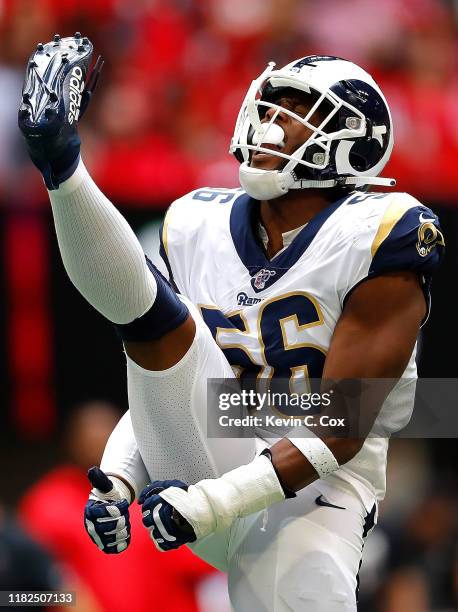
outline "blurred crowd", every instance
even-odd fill
[[[453,199],[455,188],[455,160],[458,154],[457,5],[451,0],[385,0],[376,4],[371,0],[321,0],[147,0],[0,0],[0,87],[2,94],[0,109],[0,191],[25,204],[43,195],[38,178],[27,162],[16,127],[15,117],[26,60],[37,42],[50,40],[55,31],[66,37],[79,29],[93,41],[97,53],[106,59],[99,92],[82,124],[84,158],[98,182],[113,199],[138,206],[159,206],[197,186],[237,186],[237,164],[227,153],[235,119],[248,85],[272,59],[280,66],[295,58],[312,53],[331,54],[354,60],[373,73],[385,92],[394,114],[396,151],[385,174],[397,177],[399,188],[433,200]],[[18,194],[18,183],[24,187]]]
[[[84,158],[98,184],[119,205],[163,210],[175,198],[198,186],[237,186],[238,163],[227,153],[234,123],[248,84],[274,59],[279,66],[308,53],[332,54],[356,61],[374,75],[388,98],[395,124],[395,153],[384,175],[398,178],[398,187],[430,202],[457,206],[456,169],[458,157],[458,3],[451,0],[320,0],[36,0],[0,0],[0,215],[4,215],[4,267],[8,286],[8,339],[20,372],[11,384],[29,396],[16,403],[36,431],[47,421],[40,409],[52,404],[53,398],[37,395],[38,383],[52,392],[55,374],[52,363],[54,320],[50,321],[48,248],[44,217],[46,198],[41,179],[29,162],[17,128],[16,115],[26,60],[37,43],[49,40],[55,32],[67,37],[78,30],[89,37],[105,61],[99,89],[81,125]],[[163,609],[170,611],[226,612],[225,579],[184,549],[170,555],[158,555],[135,513],[132,547],[118,558],[100,555],[82,529],[82,508],[89,493],[84,471],[99,460],[105,440],[119,416],[118,407],[98,402],[77,406],[67,422],[61,449],[51,449],[56,466],[32,485],[19,502],[17,516],[10,510],[0,508],[0,588],[65,588],[78,591],[78,609],[88,612]],[[458,609],[458,569],[456,464],[450,462],[450,449],[438,460],[438,445],[402,440],[392,443],[388,475],[388,495],[380,510],[379,525],[366,543],[361,578],[361,612],[450,612]],[[25,220],[19,213],[32,210],[37,214]],[[23,382],[29,376],[30,390]]]

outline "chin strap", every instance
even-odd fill
[[[341,177],[337,179],[323,180],[324,181],[316,180],[294,179],[288,189],[319,188],[329,188],[337,186],[354,185],[352,186],[373,185],[379,185],[393,187],[397,184],[395,178],[373,177],[355,177],[352,176],[348,177]]]
[[[322,180],[297,179],[293,171],[288,172],[270,171],[250,167],[247,162],[243,162],[240,167],[239,172],[240,183],[243,189],[253,198],[259,200],[268,200],[284,196],[291,189],[320,188],[330,188],[338,186],[342,186],[351,185],[356,187],[366,185],[379,185],[393,187],[396,183],[395,179],[391,178],[360,176],[343,176],[336,179]]]

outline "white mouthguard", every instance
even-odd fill
[[[282,147],[284,144],[284,139],[285,135],[283,130],[278,124],[275,123],[271,124],[262,124],[262,131],[255,131],[252,138],[252,142],[254,145],[263,144],[270,144]]]

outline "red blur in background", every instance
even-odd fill
[[[3,42],[0,59],[0,86],[10,83],[0,116],[11,117],[15,115],[25,61],[36,42],[48,40],[57,31],[63,36],[72,35],[76,27],[92,40],[96,51],[106,59],[98,93],[81,127],[84,158],[98,184],[112,199],[137,206],[161,206],[197,186],[238,186],[238,164],[227,152],[237,113],[249,84],[272,59],[280,66],[296,58],[312,53],[334,54],[355,61],[375,75],[391,106],[395,129],[395,150],[384,175],[397,177],[399,191],[409,191],[421,198],[452,201],[455,193],[455,167],[458,156],[457,23],[454,4],[432,0],[387,1],[378,4],[376,15],[371,0],[328,0],[318,3],[301,0],[203,0],[193,2],[189,0],[79,0],[0,0],[0,35]],[[9,176],[30,176],[20,197],[26,203],[44,199],[40,179],[27,162],[14,120],[0,128],[0,134],[16,153],[13,158],[0,155],[0,192],[9,190]]]

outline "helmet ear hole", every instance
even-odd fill
[[[374,160],[380,160],[383,154],[383,150],[378,141],[373,138],[370,140],[360,140],[355,142],[349,154],[349,161],[352,167],[359,172],[365,172],[374,165]]]

